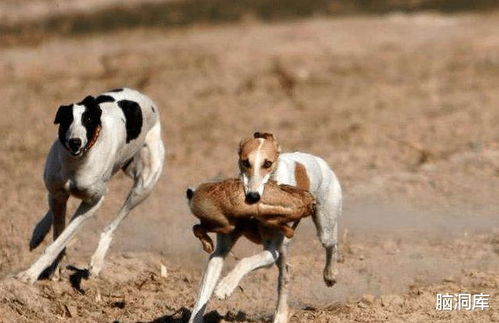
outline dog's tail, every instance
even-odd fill
[[[186,196],[189,201],[191,200],[194,195],[194,189],[190,188],[189,187],[186,191]]]

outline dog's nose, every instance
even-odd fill
[[[248,192],[250,193],[246,194],[246,202],[251,204],[256,203],[261,199],[260,194],[257,192]]]
[[[69,148],[74,152],[78,151],[81,145],[81,139],[77,138],[73,138],[69,140],[68,143]]]

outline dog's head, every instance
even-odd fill
[[[252,138],[248,138],[241,141],[239,149],[239,163],[240,173],[244,186],[246,200],[249,204],[258,202],[263,194],[265,183],[269,180],[272,173],[276,168],[280,151],[280,147],[272,134],[256,132]]]
[[[74,156],[80,156],[90,148],[95,141],[101,126],[101,119],[102,111],[94,97],[88,95],[84,100],[76,104],[66,105],[60,106],[55,117],[54,124],[59,124],[59,139],[62,145]]]

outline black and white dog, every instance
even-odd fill
[[[18,274],[20,280],[32,283],[48,268],[54,271],[67,245],[79,229],[83,222],[92,216],[100,206],[107,191],[106,183],[115,173],[121,169],[134,180],[134,184],[118,214],[102,233],[97,249],[91,258],[90,273],[96,276],[102,268],[105,255],[110,245],[113,233],[130,211],[147,197],[158,180],[164,163],[164,148],[161,136],[161,129],[158,111],[151,99],[133,89],[115,89],[95,97],[89,95],[79,103],[60,106],[57,112],[54,123],[59,125],[59,137],[52,146],[47,158],[44,175],[44,180],[48,193],[49,210],[35,227],[30,243],[31,250],[40,245],[52,225],[54,241],[29,269]],[[70,223],[66,226],[65,220],[67,199],[71,195],[82,200]]]

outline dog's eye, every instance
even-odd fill
[[[268,160],[265,160],[264,165],[263,163],[263,168],[270,168],[272,166],[272,162]]]
[[[92,120],[92,118],[88,115],[83,117],[83,121],[86,123],[90,123]]]
[[[245,159],[247,160],[243,160],[241,161],[241,165],[245,168],[250,168],[251,166],[249,160]]]

